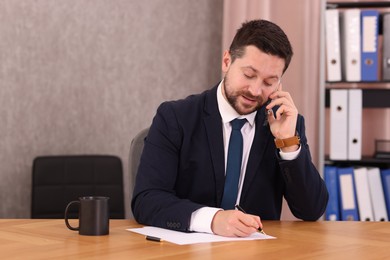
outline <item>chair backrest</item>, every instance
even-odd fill
[[[144,141],[149,131],[149,127],[145,129],[141,130],[133,139],[130,146],[129,161],[130,178],[131,194],[132,194],[133,189],[135,182],[136,175],[139,167],[140,159],[143,149],[144,145]]]
[[[31,218],[63,218],[66,205],[71,201],[76,200],[82,196],[106,196],[110,197],[109,203],[110,211],[110,218],[125,218],[123,183],[123,169],[121,159],[115,156],[109,155],[59,155],[57,156],[40,156],[34,159],[33,163],[32,178],[32,191]],[[78,210],[72,208],[69,215],[72,218],[76,218]]]

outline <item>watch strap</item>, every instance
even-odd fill
[[[275,144],[278,149],[295,145],[299,145],[300,143],[300,139],[298,135],[292,137],[284,139],[275,139]]]

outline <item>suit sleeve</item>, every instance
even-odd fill
[[[142,153],[133,194],[132,203],[132,208],[135,219],[142,224],[149,225],[181,231],[188,231],[192,212],[203,206],[186,199],[179,199],[175,193],[175,183],[177,179],[179,158],[181,146],[181,141],[183,135],[178,123],[173,109],[171,103],[166,102],[159,107],[154,118],[147,137],[144,143],[144,149]]]
[[[324,214],[328,200],[328,192],[324,181],[313,164],[305,134],[304,118],[300,115],[297,124],[297,130],[300,136],[301,142],[301,151],[296,159],[291,161],[281,160],[279,164],[285,184],[285,192],[284,196],[293,215],[298,218],[303,220],[314,221],[321,217]]]

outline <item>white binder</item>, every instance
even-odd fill
[[[325,25],[326,41],[326,47],[327,81],[341,81],[341,61],[340,38],[340,33],[339,12],[337,9],[325,10],[325,21],[326,27]]]
[[[348,113],[348,90],[340,89],[331,89],[330,92],[330,156],[329,154],[331,160],[348,160],[347,140],[348,128],[347,130],[348,120],[347,121]]]
[[[360,9],[346,9],[342,14],[341,38],[342,46],[342,63],[343,73],[346,81],[361,81],[361,28]]]
[[[348,92],[348,160],[361,160],[362,140],[362,89],[349,89]]]
[[[358,208],[360,221],[372,221],[374,220],[371,202],[370,191],[368,181],[367,172],[367,168],[363,167],[359,167],[361,168],[355,168],[354,171],[355,184],[357,199]]]
[[[367,174],[370,193],[374,217],[375,222],[376,221],[388,221],[388,216],[387,214],[385,201],[380,172],[380,169],[377,167],[370,167],[368,168],[367,169]]]

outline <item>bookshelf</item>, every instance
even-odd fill
[[[322,63],[320,66],[321,70],[320,77],[320,107],[319,111],[320,125],[319,134],[320,138],[319,145],[319,165],[323,168],[323,166],[329,164],[344,165],[364,165],[368,166],[371,164],[390,168],[390,159],[376,159],[373,152],[368,152],[362,146],[362,160],[331,160],[329,154],[329,143],[330,139],[329,132],[329,123],[330,93],[332,89],[362,89],[362,103],[363,111],[373,109],[378,111],[382,108],[390,112],[390,81],[384,81],[380,79],[377,81],[363,81],[347,82],[344,78],[340,81],[331,82],[327,81],[326,72],[326,48],[325,43],[326,39],[325,32],[325,17],[323,14],[322,19],[323,26],[322,27],[321,51],[322,49],[321,57]],[[379,28],[379,36],[381,37],[383,33],[382,22],[382,14],[385,12],[390,12],[390,1],[335,1],[330,0],[321,2],[323,10],[337,9],[341,11],[348,9],[357,8],[362,10],[373,9],[380,11]],[[381,57],[379,56],[380,65],[382,65]],[[371,141],[371,150],[374,145]],[[324,170],[320,169],[322,175]]]
[[[383,13],[390,13],[390,1],[322,1],[322,17],[321,38],[320,69],[319,98],[320,102],[319,117],[319,159],[320,171],[326,180],[330,196],[329,202],[333,205],[327,208],[325,219],[330,220],[339,220],[386,221],[390,215],[390,157],[379,158],[375,157],[375,139],[390,139],[390,80],[384,80],[383,73],[384,60],[382,55],[383,45]],[[367,25],[367,21],[360,17],[369,10],[375,10],[379,12],[377,18],[378,34],[376,38],[377,44],[376,49],[378,53],[372,64],[378,64],[377,78],[365,80],[367,76],[364,65],[367,61],[361,54],[357,63],[364,68],[361,72],[361,80],[352,80],[347,75],[348,68],[351,69],[351,58],[346,62],[347,46],[351,48],[356,47],[345,39],[355,39],[346,29],[356,32],[359,27],[358,35],[363,38],[363,27]],[[346,159],[352,158],[350,149],[346,151],[347,155],[335,156],[335,150],[343,145],[350,146],[352,141],[348,138],[343,139],[345,135],[338,136],[337,127],[344,130],[346,125],[346,135],[352,136],[350,128],[359,125],[362,133],[359,143],[361,150],[358,159]],[[326,37],[329,32],[329,22],[334,23],[334,12],[327,10],[337,10],[340,33],[340,38],[336,40],[332,35],[328,40]],[[328,49],[329,39],[340,42],[340,59],[333,60],[329,59],[327,51],[334,54],[332,48]],[[355,22],[358,17],[360,22],[359,26],[349,27],[347,21],[352,22],[351,17],[347,18],[346,9],[359,9],[359,14],[354,16]],[[359,124],[348,122],[356,110],[350,108],[351,101],[359,106],[358,119]],[[342,121],[331,116],[346,110],[343,118],[349,123],[337,125]],[[380,181],[382,170],[388,171],[386,177],[389,181]],[[335,74],[333,64],[339,64],[341,73]],[[356,103],[356,97],[349,94],[357,90],[361,95]],[[345,196],[349,196],[349,202],[354,201],[353,206],[344,204]],[[359,51],[367,51],[361,43]],[[378,189],[381,182],[383,183],[383,192]],[[339,106],[340,93],[343,95],[341,105]],[[384,205],[385,198],[388,205]],[[333,73],[331,78],[329,72]]]

